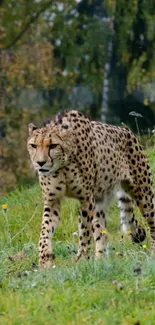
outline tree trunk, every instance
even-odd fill
[[[114,26],[114,16],[110,18],[105,18],[106,23],[108,19],[109,25],[110,29],[111,27],[112,34],[112,38],[109,40],[107,48],[107,58],[106,62],[104,66],[104,77],[103,84],[102,99],[101,116],[101,120],[104,124],[105,123],[107,122],[108,112],[109,106],[108,108],[109,94],[110,81],[111,65],[111,61],[113,48],[113,44]]]

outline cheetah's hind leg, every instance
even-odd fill
[[[144,241],[146,237],[146,234],[145,229],[140,226],[134,214],[133,208],[134,204],[134,202],[129,194],[122,188],[121,187],[117,193],[118,203],[120,209],[120,213],[121,225],[123,232],[126,232],[131,231],[131,238],[134,243],[139,243]]]

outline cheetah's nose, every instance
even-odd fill
[[[47,161],[37,161],[38,165],[42,167],[46,162]]]

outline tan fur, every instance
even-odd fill
[[[96,122],[92,122],[82,114],[77,111],[70,111],[63,114],[58,114],[55,121],[42,128],[37,129],[31,124],[30,126],[28,142],[28,148],[33,165],[39,175],[39,180],[44,196],[44,210],[40,240],[40,264],[46,267],[50,265],[54,257],[51,240],[60,220],[60,205],[61,201],[64,196],[72,197],[78,199],[81,203],[81,214],[79,222],[79,232],[80,238],[77,258],[84,256],[89,257],[91,235],[93,234],[96,245],[95,256],[100,259],[105,253],[107,240],[106,231],[107,206],[112,195],[115,192],[119,201],[121,212],[121,222],[124,229],[131,229],[133,242],[142,242],[145,238],[145,231],[138,223],[133,212],[133,203],[137,204],[150,227],[152,247],[155,250],[155,218],[154,197],[151,186],[150,175],[150,171],[143,150],[135,136],[129,129],[117,127]]]

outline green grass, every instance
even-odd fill
[[[78,202],[71,200],[64,200],[62,207],[62,221],[54,237],[54,249],[57,256],[54,267],[47,271],[38,269],[38,244],[42,210],[42,202],[40,190],[37,185],[29,189],[16,190],[7,197],[0,199],[0,205],[6,203],[8,206],[7,213],[0,209],[0,307],[0,324],[19,325],[35,324],[40,325],[50,324],[55,325],[82,325],[86,324],[93,325],[131,325],[155,325],[155,310],[154,306],[155,296],[155,260],[150,251],[149,242],[149,234],[146,243],[146,249],[131,243],[130,239],[127,234],[123,238],[120,230],[119,211],[115,202],[110,206],[108,227],[109,247],[109,256],[101,261],[94,261],[92,248],[92,256],[90,262],[82,261],[75,264],[74,259],[76,254],[78,238],[72,234],[77,231],[78,211]],[[22,250],[26,251],[24,259],[14,261],[10,260],[9,256],[17,253]],[[153,158],[153,151],[148,151],[149,159],[154,171]]]

